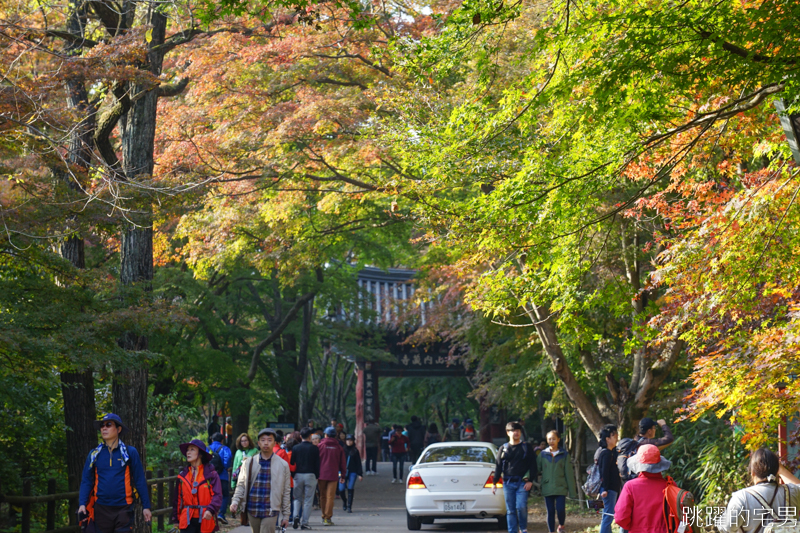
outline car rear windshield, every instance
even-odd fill
[[[445,447],[438,447],[432,448],[426,451],[419,463],[446,462],[471,462],[494,463],[495,459],[494,454],[490,448],[483,446],[449,446]]]

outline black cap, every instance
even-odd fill
[[[639,433],[642,434],[649,430],[649,429],[658,425],[652,418],[646,417],[641,419],[639,423]]]

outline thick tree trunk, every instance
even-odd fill
[[[96,415],[93,374],[92,370],[86,370],[81,372],[62,372],[60,376],[62,392],[64,403],[64,415],[66,428],[66,454],[69,492],[78,491],[86,458],[90,451],[98,444],[98,434],[93,425]],[[77,497],[69,500],[69,513],[71,524],[77,510],[78,504]]]

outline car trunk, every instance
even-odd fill
[[[414,468],[420,475],[427,488],[431,492],[476,492],[482,490],[490,475],[494,469],[494,465],[480,463],[460,462],[439,462],[435,463],[427,463],[416,465]]]

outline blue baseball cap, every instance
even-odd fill
[[[336,435],[336,430],[333,426],[329,426],[324,430],[324,434],[329,437],[335,437]]]
[[[120,417],[113,413],[107,413],[99,420],[93,421],[94,428],[99,432],[103,425],[107,421],[112,421],[122,428],[119,434],[120,437],[127,433],[128,429],[123,423]]]

